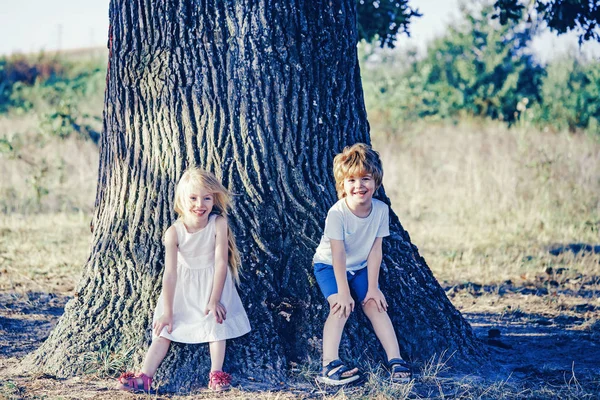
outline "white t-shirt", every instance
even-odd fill
[[[314,255],[313,262],[333,265],[330,239],[343,240],[346,253],[346,270],[351,271],[356,271],[366,266],[368,256],[376,238],[389,236],[389,206],[378,199],[372,199],[372,210],[368,217],[361,218],[353,214],[347,205],[345,199],[341,199],[330,208],[325,223],[324,233]]]

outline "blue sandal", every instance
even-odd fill
[[[321,375],[316,378],[316,382],[337,386],[342,385],[354,382],[358,380],[361,376],[358,370],[349,376],[341,376],[347,372],[352,371],[352,369],[343,364],[343,362],[337,359],[324,366]]]
[[[410,364],[403,360],[399,358],[395,358],[388,361],[388,367],[390,371],[390,378],[393,383],[407,383],[411,380],[413,376]]]

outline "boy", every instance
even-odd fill
[[[393,382],[408,382],[412,376],[409,365],[401,359],[398,342],[390,319],[387,313],[387,301],[377,285],[382,257],[382,238],[389,235],[389,207],[372,196],[382,183],[383,171],[378,153],[363,143],[357,143],[336,156],[333,167],[339,201],[330,208],[325,223],[324,233],[313,259],[315,275],[320,288],[330,305],[330,313],[325,323],[323,333],[323,369],[318,381],[330,385],[341,385],[357,381],[361,377],[357,368],[349,368],[339,360],[339,346],[344,326],[355,305],[351,290],[361,305],[386,353]]]

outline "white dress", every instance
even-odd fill
[[[224,340],[242,336],[251,330],[248,318],[235,287],[229,268],[227,274],[220,301],[226,310],[226,318],[222,324],[218,324],[212,312],[205,316],[205,310],[209,301],[213,284],[215,260],[216,229],[215,224],[217,215],[210,215],[207,226],[201,230],[190,234],[180,220],[175,223],[178,239],[177,270],[177,280],[173,302],[173,325],[170,335],[165,326],[159,336],[181,343],[200,343]],[[163,314],[164,302],[164,293],[161,293],[154,314],[154,321],[158,320]]]

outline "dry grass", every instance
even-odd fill
[[[552,244],[581,242],[598,244],[600,224],[600,142],[584,135],[561,135],[525,130],[507,130],[502,124],[469,122],[460,125],[416,126],[396,137],[374,137],[374,147],[381,151],[386,173],[384,183],[395,211],[439,280],[444,282],[454,304],[464,312],[495,314],[499,322],[518,317],[576,315],[584,320],[575,328],[597,336],[599,316],[598,284],[585,279],[600,276],[600,255],[549,255],[547,247]],[[29,215],[33,208],[7,208],[16,212],[0,215],[0,291],[18,293],[39,292],[68,294],[72,292],[89,251],[89,211],[55,213],[65,209],[63,204],[78,204],[79,209],[89,210],[95,191],[97,149],[90,144],[71,139],[61,142],[48,141],[41,146],[30,144],[26,153],[36,160],[47,159],[59,160],[66,153],[69,164],[60,180],[52,171],[45,179],[49,192],[42,200],[40,208],[54,212]],[[480,378],[448,376],[444,368],[446,357],[425,365],[419,384],[395,385],[388,382],[384,371],[375,366],[370,367],[367,382],[361,387],[330,390],[288,388],[283,391],[237,389],[218,398],[247,398],[280,399],[303,398],[343,399],[470,398],[592,398],[599,385],[579,383],[577,375],[569,376],[559,387],[539,382],[531,385],[507,375],[495,381],[486,381]],[[106,378],[124,361],[115,355],[99,353],[92,363],[96,367],[88,376],[59,381],[46,377],[36,377],[33,386],[28,385],[31,377],[0,377],[0,398],[114,398],[113,381]],[[22,161],[0,158],[2,177],[0,201],[19,205],[19,200],[32,197],[30,178],[32,172]],[[0,132],[31,132],[35,127],[31,121],[19,118],[9,121],[0,119]],[[501,293],[507,280],[514,286],[548,287],[548,296],[530,296],[517,292]],[[215,394],[201,392],[186,396],[157,396],[127,395],[123,398],[213,398]],[[566,295],[548,286],[552,280],[561,291],[592,292],[587,298]],[[312,381],[315,371],[309,368],[294,373],[300,381]],[[487,287],[478,291],[470,287],[457,289],[463,282],[476,282]],[[9,359],[1,362],[0,367],[10,368],[17,361]]]
[[[85,141],[75,135],[65,139],[50,134],[43,125],[43,114],[47,105],[40,105],[35,112],[24,114],[15,113],[0,115],[0,177],[0,212],[18,214],[90,211],[93,206],[96,187],[99,155],[97,146],[90,141]],[[90,106],[83,104],[82,110]],[[10,146],[2,145],[5,140]]]
[[[89,246],[90,234],[89,225],[90,217],[83,213],[71,214],[40,214],[36,215],[0,214],[0,291],[4,292],[9,291],[21,294],[29,292],[39,292],[69,294],[74,290],[82,267],[89,253]]]
[[[385,171],[384,184],[393,208],[439,280],[491,283],[542,272],[558,260],[549,254],[547,247],[554,243],[598,243],[600,238],[600,140],[583,135],[555,134],[523,129],[508,129],[500,123],[466,123],[457,125],[415,126],[392,137],[374,137],[374,147],[381,151]],[[598,257],[573,257],[562,261],[567,268],[598,275]]]

